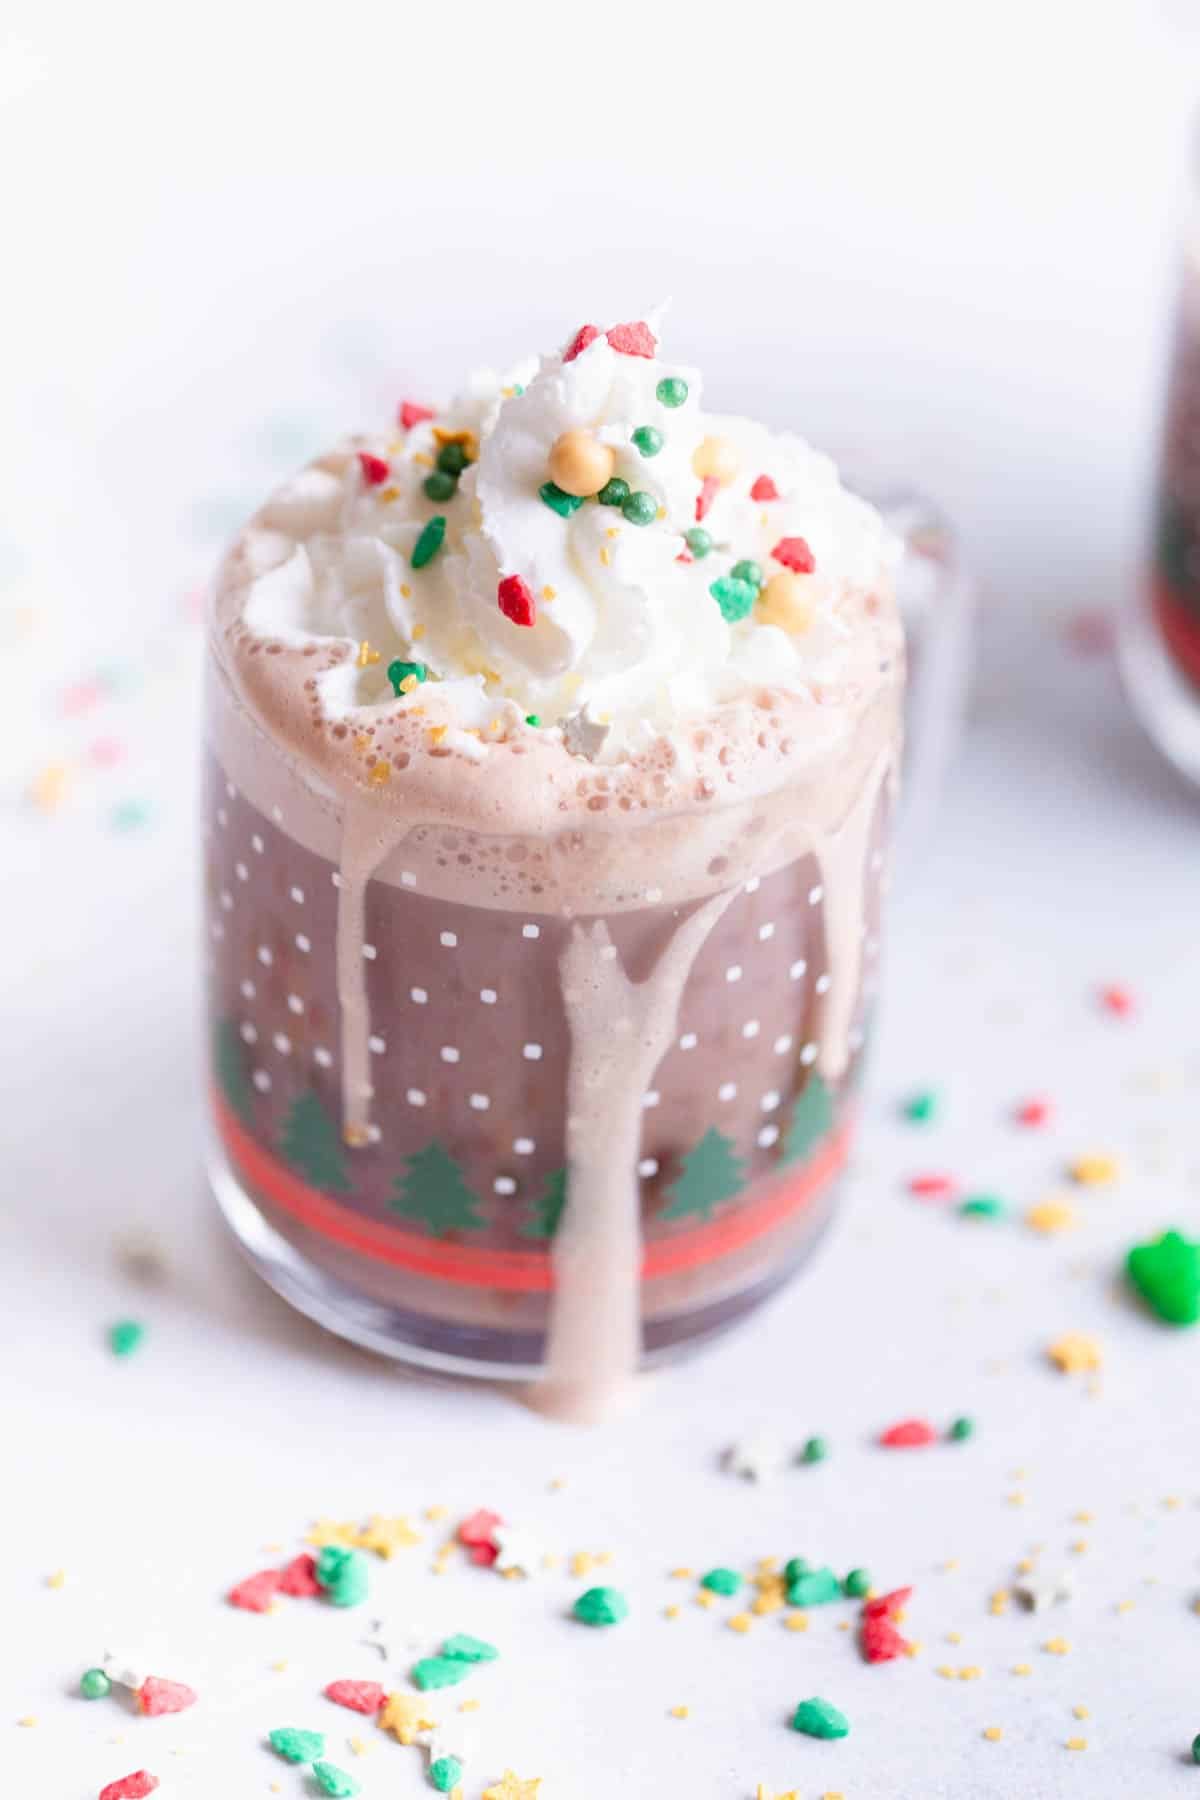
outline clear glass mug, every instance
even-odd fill
[[[439,867],[470,857],[525,866],[570,847],[516,838],[485,843],[452,825],[418,832],[382,864],[366,888],[362,955],[370,1017],[371,1130],[347,1130],[340,1071],[346,1045],[337,974],[340,812],[247,712],[213,650],[210,678],[205,815],[208,988],[212,1052],[210,1175],[223,1212],[244,1250],[272,1287],[324,1325],[379,1352],[451,1372],[535,1379],[544,1372],[558,1313],[603,1303],[619,1247],[599,1237],[573,1269],[558,1235],[577,1182],[566,1144],[580,1025],[562,974],[569,945],[604,939],[622,984],[611,1022],[676,940],[692,934],[667,1037],[655,1045],[638,1025],[627,1040],[633,1103],[602,1153],[627,1174],[636,1215],[613,1229],[635,1232],[633,1286],[643,1366],[724,1330],[774,1292],[808,1256],[828,1221],[853,1131],[854,1101],[875,968],[900,721],[893,697],[886,776],[861,782],[856,845],[829,859],[806,853],[776,867],[755,845],[767,812],[809,802],[781,789],[728,821],[744,851],[711,860],[693,892],[665,899],[644,885],[668,834],[689,822],[602,813],[575,833],[586,864],[589,832],[620,833],[630,892],[605,910],[581,890],[569,915],[520,902],[468,904],[438,896]],[[831,929],[831,900],[856,921],[855,941]],[[845,1040],[841,1059],[826,1055],[834,1031]]]

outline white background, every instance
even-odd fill
[[[28,8],[10,3],[0,24],[5,231],[0,619],[6,668],[3,1107],[4,1646],[0,1722],[7,1792],[74,1800],[144,1763],[172,1796],[307,1791],[260,1748],[274,1724],[324,1724],[340,1762],[350,1721],[316,1696],[332,1676],[375,1673],[358,1618],[295,1602],[265,1621],[220,1606],[228,1583],[297,1544],[312,1516],[490,1504],[539,1530],[552,1550],[610,1549],[634,1613],[619,1633],[589,1635],[565,1622],[569,1578],[512,1586],[464,1569],[434,1580],[425,1548],[377,1574],[378,1605],[428,1647],[452,1629],[494,1635],[506,1654],[472,1686],[484,1701],[467,1800],[508,1764],[545,1779],[542,1800],[751,1800],[756,1785],[865,1800],[999,1800],[1192,1793],[1197,1709],[1195,1347],[1121,1301],[1113,1278],[1134,1236],[1200,1218],[1196,809],[1137,737],[1106,662],[1067,653],[1061,617],[1118,595],[1138,539],[1172,269],[1174,194],[1192,78],[1184,48],[1147,5],[792,6],[783,13],[703,7]],[[973,720],[931,851],[897,896],[888,991],[847,1221],[809,1278],[729,1346],[648,1386],[633,1417],[597,1434],[550,1427],[496,1397],[401,1379],[294,1319],[242,1271],[211,1215],[197,1172],[191,847],[197,632],[184,598],[240,509],[329,430],[563,335],[584,317],[631,316],[673,293],[672,347],[704,364],[713,398],[916,466],[952,506],[989,591]],[[764,1619],[744,1641],[693,1606],[664,1622],[673,1564],[747,1563],[768,1552],[868,1564],[883,1582],[914,1580],[915,1663],[867,1670],[830,1615],[796,1638]],[[1024,1206],[1060,1188],[1064,1159],[1099,1148],[1123,1157],[1119,1187],[1079,1197],[1079,1230],[1046,1243],[1016,1222],[976,1229],[906,1197],[904,1177],[932,1163]],[[187,1718],[150,1724],[70,1696],[108,1639],[148,1646],[157,1673],[196,1681],[203,1701]],[[751,1492],[716,1470],[719,1448],[748,1421],[834,1441],[831,1463]],[[1052,1621],[988,1614],[987,1596],[1038,1543],[1046,1572],[1073,1565],[1080,1597]],[[877,1427],[910,1411],[978,1416],[975,1444],[898,1462],[870,1446]],[[1097,1395],[1047,1368],[1043,1345],[1069,1327],[1095,1331],[1107,1356]],[[811,1746],[783,1728],[790,1707],[813,1691],[845,1706],[855,1730],[842,1746]],[[367,1798],[425,1792],[416,1757],[382,1741],[357,1768]],[[156,1232],[169,1264],[159,1291],[133,1289],[112,1248],[131,1224]],[[944,1091],[945,1121],[924,1139],[896,1120],[897,1099],[927,1081]],[[1058,1121],[1041,1137],[1013,1131],[1010,1105],[1030,1090],[1052,1095]],[[103,1328],[127,1311],[151,1326],[137,1360],[108,1360]],[[1112,978],[1137,991],[1138,1019],[1119,1026],[1095,1012],[1092,989]],[[119,677],[89,712],[64,711],[68,685],[114,663]],[[51,761],[68,771],[61,808],[30,808],[27,787]],[[108,774],[88,760],[101,734],[123,747]],[[939,1663],[981,1666],[979,1681],[942,1681]],[[147,807],[142,829],[113,828],[123,803]]]

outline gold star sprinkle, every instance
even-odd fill
[[[419,1732],[435,1729],[437,1722],[421,1696],[398,1691],[388,1695],[384,1706],[378,1717],[378,1723],[384,1730],[391,1731],[402,1745],[410,1746],[415,1743]]]
[[[318,1520],[307,1536],[306,1542],[317,1547],[337,1546],[345,1548],[356,1548],[359,1527],[355,1521],[339,1522],[323,1518]]]
[[[1102,1352],[1098,1341],[1092,1336],[1079,1332],[1068,1332],[1048,1346],[1047,1355],[1059,1370],[1066,1373],[1079,1373],[1099,1369],[1102,1362]]]
[[[396,1550],[414,1545],[421,1541],[420,1534],[414,1530],[408,1518],[402,1515],[389,1518],[381,1515],[371,1515],[367,1525],[358,1535],[357,1548],[374,1551],[384,1559],[389,1560]]]
[[[542,1779],[520,1780],[512,1770],[506,1770],[501,1782],[484,1790],[482,1800],[538,1800],[538,1791]]]

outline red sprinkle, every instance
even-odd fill
[[[494,1563],[499,1553],[499,1548],[494,1539],[495,1528],[502,1523],[501,1516],[486,1509],[479,1509],[460,1524],[457,1533],[458,1540],[468,1548],[473,1561],[486,1567]]]
[[[301,1553],[279,1571],[278,1582],[279,1592],[293,1597],[315,1597],[323,1592],[316,1578],[316,1560],[310,1553]]]
[[[914,1590],[910,1585],[875,1597],[865,1603],[863,1610],[863,1620],[871,1620],[877,1618],[892,1618],[906,1606]]]
[[[1023,1126],[1038,1127],[1045,1125],[1050,1117],[1051,1110],[1050,1103],[1042,1098],[1031,1098],[1018,1106],[1015,1112],[1016,1121]]]
[[[696,501],[695,514],[697,522],[703,520],[709,511],[721,484],[715,476],[709,476],[702,480],[700,492]]]
[[[908,1183],[908,1191],[919,1198],[943,1198],[951,1196],[956,1190],[957,1185],[953,1177],[940,1173],[927,1173],[911,1177]]]
[[[338,1704],[365,1715],[372,1715],[381,1709],[387,1697],[384,1688],[376,1682],[344,1679],[330,1682],[324,1690],[325,1697]]]
[[[1104,1009],[1115,1016],[1122,1017],[1128,1016],[1134,1011],[1135,1003],[1131,992],[1121,984],[1113,984],[1101,988],[1099,995],[1100,1004]]]
[[[99,703],[103,696],[103,691],[99,683],[93,680],[85,680],[73,684],[64,690],[60,703],[62,713],[67,717],[82,715]]]
[[[802,573],[812,573],[815,569],[815,560],[806,540],[801,537],[783,537],[771,552],[772,557],[788,569]]]
[[[367,452],[359,452],[358,455],[364,479],[368,486],[381,485],[390,475],[390,466],[386,460]]]
[[[577,357],[593,342],[600,336],[599,328],[591,324],[585,324],[577,332],[564,353],[563,358],[564,363],[569,363]]]
[[[691,564],[694,560],[690,553],[685,550],[678,555],[675,559],[677,563]]]
[[[258,1613],[265,1613],[270,1610],[272,1599],[281,1587],[281,1575],[276,1569],[267,1569],[255,1574],[236,1585],[228,1595],[229,1602],[236,1607]]]
[[[750,490],[751,499],[758,502],[774,501],[780,497],[776,484],[770,476],[763,474],[756,479]]]
[[[498,604],[501,611],[515,626],[532,627],[535,622],[536,612],[533,594],[525,581],[518,574],[502,578],[498,587]]]
[[[401,403],[398,412],[398,422],[403,430],[408,430],[417,424],[433,418],[435,414],[434,409],[418,403],[406,400]]]
[[[890,1427],[881,1434],[879,1441],[884,1447],[922,1447],[937,1441],[939,1435],[933,1426],[924,1420],[915,1418],[900,1422]]]
[[[906,1640],[887,1616],[871,1614],[864,1617],[861,1635],[861,1641],[864,1658],[869,1664],[893,1660],[907,1653],[908,1645]]]
[[[606,332],[607,340],[614,350],[628,355],[653,358],[657,349],[657,342],[646,323],[638,321],[618,324]]]
[[[101,1791],[97,1800],[142,1800],[156,1790],[160,1784],[157,1777],[144,1770],[139,1770],[108,1784]]]
[[[135,1693],[139,1710],[145,1716],[157,1716],[184,1711],[197,1702],[197,1694],[191,1687],[183,1683],[150,1676]]]

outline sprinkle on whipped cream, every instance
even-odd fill
[[[603,328],[585,324],[564,348],[503,378],[479,373],[444,411],[405,399],[394,432],[353,439],[341,452],[302,472],[272,496],[260,524],[291,539],[290,553],[251,579],[241,613],[250,630],[290,644],[348,640],[354,651],[319,676],[327,713],[411,707],[437,689],[440,711],[465,729],[558,731],[572,753],[610,762],[764,684],[820,698],[850,679],[880,584],[887,585],[899,549],[874,510],[841,486],[833,463],[797,437],[744,419],[704,414],[700,373],[662,359],[654,317]]]

